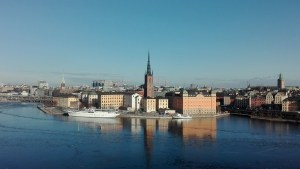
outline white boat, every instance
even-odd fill
[[[120,114],[116,112],[118,111],[113,110],[99,109],[85,109],[87,110],[73,111],[68,111],[67,115],[74,117],[86,117],[103,118],[113,118],[119,115]]]
[[[185,115],[179,114],[178,113],[174,115],[173,114],[172,119],[192,119],[192,117],[188,115]]]

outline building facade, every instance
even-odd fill
[[[282,101],[287,98],[288,98],[287,93],[283,92],[279,92],[275,95],[274,104],[282,104]]]
[[[150,98],[144,98],[142,99],[142,103],[141,105],[144,111],[148,113],[151,112],[156,112],[156,99]]]
[[[260,107],[265,104],[266,104],[266,97],[261,96],[257,95],[253,96],[251,96],[250,99],[250,108],[253,108],[251,109]]]
[[[136,111],[140,109],[141,108],[141,104],[142,96],[137,93],[130,94],[128,93],[126,94],[124,94],[124,107],[126,107],[128,111]]]
[[[119,109],[122,105],[123,107],[124,101],[124,95],[123,93],[111,92],[101,92],[103,93],[99,93],[98,97],[99,103],[99,107],[102,109]]]
[[[49,86],[47,82],[43,80],[39,80],[41,81],[38,81],[38,88],[41,89],[49,89]]]
[[[53,100],[53,102],[56,106],[66,108],[78,108],[79,106],[79,100],[77,96],[71,95],[59,95],[61,96],[56,96],[52,98]]]
[[[207,115],[216,114],[216,95],[214,94],[202,94],[202,93],[190,95],[187,91],[184,90],[179,93],[175,92],[174,92],[166,94],[166,97],[169,101],[169,108],[174,109],[179,113],[192,115],[191,116],[203,115]]]
[[[266,96],[266,104],[270,104],[269,105],[274,103],[274,97],[272,93],[273,92],[268,92]]]
[[[160,98],[162,99],[156,99],[156,110],[163,109],[168,109],[169,108],[168,105],[168,99],[164,99]]]
[[[88,107],[98,107],[99,103],[98,105],[99,101],[98,103],[98,94],[95,92],[90,92],[89,94],[88,92],[87,99],[88,103]]]
[[[237,95],[235,99],[234,106],[237,108],[245,109],[249,107],[250,107],[250,97],[248,96],[244,96],[238,95],[238,97]]]
[[[291,98],[287,98],[282,101],[282,111],[286,112],[291,111],[300,111],[300,97],[289,97]]]

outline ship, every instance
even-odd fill
[[[75,111],[73,110],[69,110],[67,113],[68,116],[77,117],[82,117],[99,118],[114,118],[118,116],[120,114],[116,112],[118,111],[107,109],[86,109],[84,110]]]
[[[192,119],[192,117],[188,115],[183,115],[178,113],[174,115],[173,114],[172,119]]]

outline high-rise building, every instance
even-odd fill
[[[280,72],[279,77],[277,83],[278,90],[281,90],[285,88],[285,81],[284,81],[281,73]]]
[[[147,69],[145,73],[145,77],[144,90],[144,97],[149,98],[153,98],[154,96],[153,80],[153,71],[151,72],[150,58],[150,54],[148,50],[148,56]]]

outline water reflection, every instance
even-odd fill
[[[292,133],[296,131],[299,131],[299,127],[300,128],[298,124],[291,123],[279,122],[265,121],[254,119],[250,119],[249,122],[250,129],[254,132],[259,132],[263,134],[273,134],[275,133],[277,135],[286,135]]]
[[[91,128],[97,129],[108,133],[119,132],[123,130],[129,130],[133,134],[144,134],[145,138],[150,145],[151,143],[151,139],[156,131],[161,134],[165,133],[169,133],[180,136],[185,140],[194,139],[208,139],[212,140],[216,139],[217,123],[216,118],[208,118],[188,120],[182,120],[160,119],[150,119],[128,118],[121,119],[119,118],[94,118],[72,117],[57,117],[58,119],[62,119],[71,122],[75,122],[84,126]]]
[[[70,122],[74,122],[78,124],[78,128],[77,130],[79,131],[81,127],[87,127],[99,132],[104,133],[110,133],[117,132],[121,132],[123,128],[123,126],[121,122],[121,119],[115,118],[93,118],[75,117],[68,117],[56,116],[57,119],[66,121]]]
[[[80,118],[48,115],[41,112],[35,106],[12,104],[0,105],[0,154],[1,158],[0,162],[3,168],[41,168],[75,168],[79,166],[83,168],[115,168],[240,168],[299,168],[300,136],[300,124],[271,122],[252,119],[244,117],[234,116],[186,120],[126,118],[122,119]],[[24,159],[15,164],[14,159]],[[46,154],[47,158],[40,158]]]

